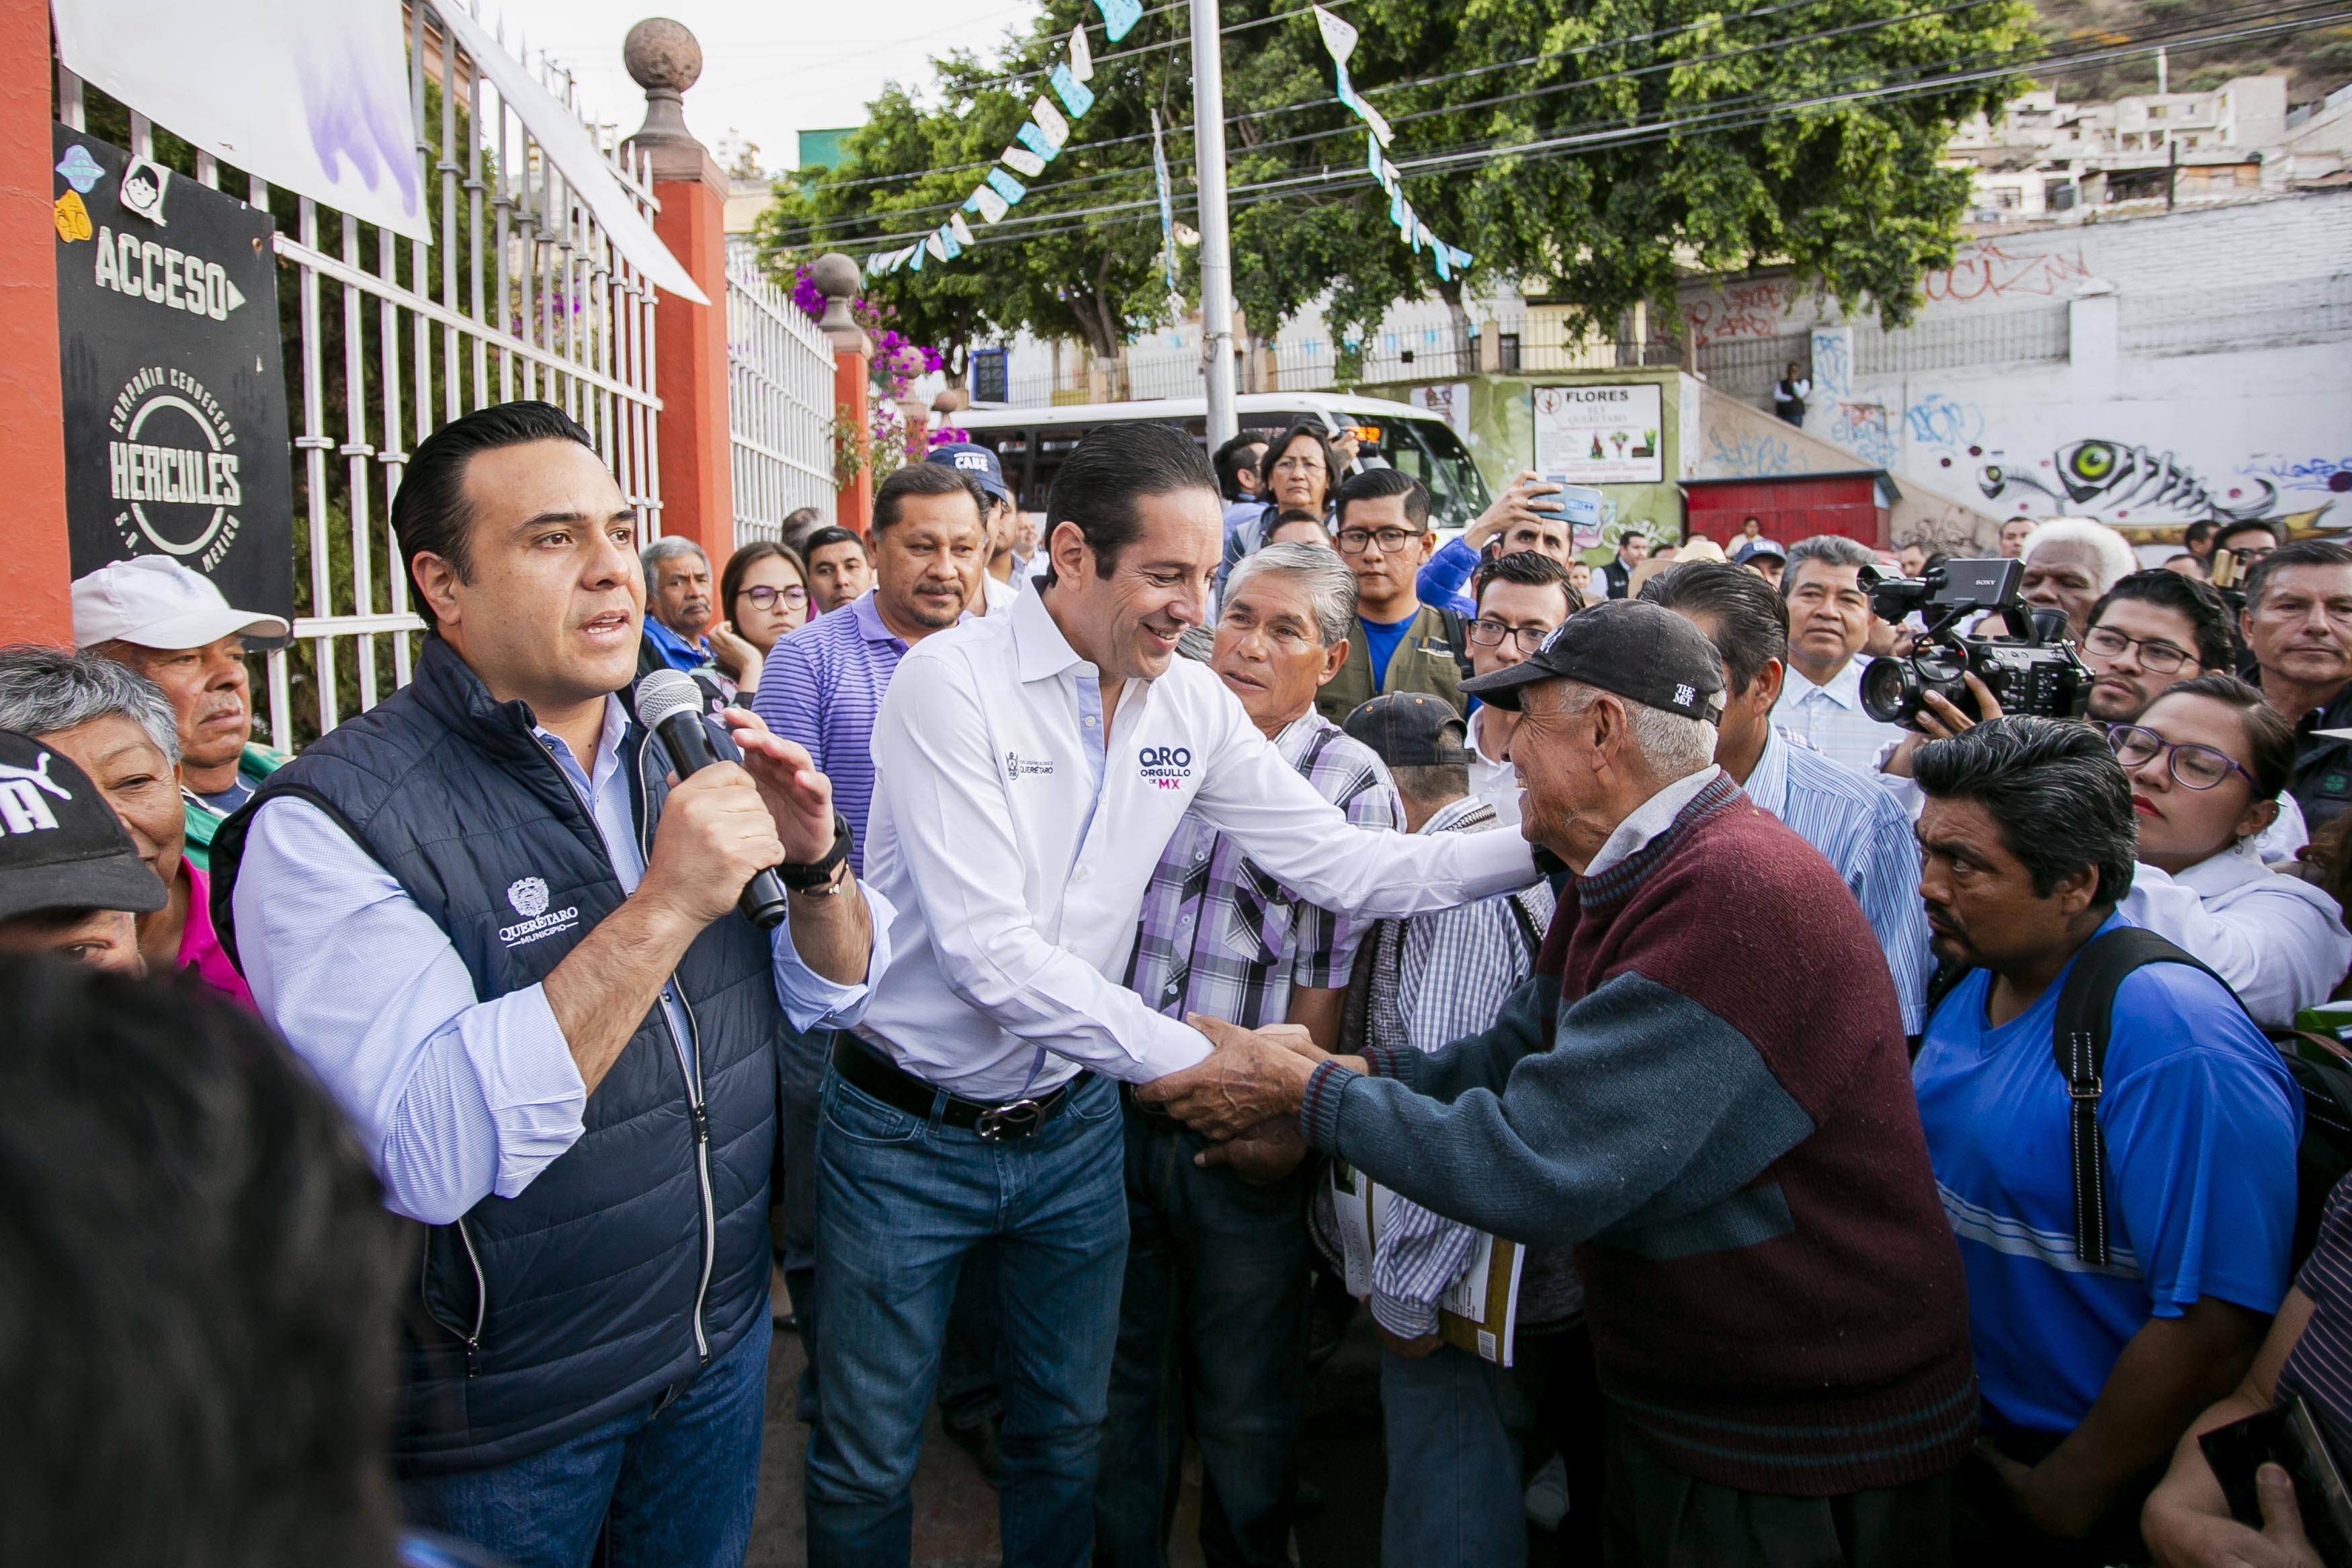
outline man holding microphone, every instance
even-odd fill
[[[775,1043],[787,1018],[802,1029],[853,1022],[887,954],[887,908],[850,878],[828,783],[801,751],[737,709],[719,759],[697,768],[710,733],[638,713],[631,689],[645,607],[635,516],[582,428],[551,404],[518,402],[464,415],[416,446],[391,518],[428,632],[411,685],[329,734],[273,776],[215,841],[215,913],[260,1006],[352,1117],[396,1211],[429,1225],[405,1348],[406,1411],[394,1445],[407,1514],[526,1568],[575,1568],[603,1542],[604,1563],[738,1568],[752,1519],[766,1376],[769,1177],[776,1127]],[[789,911],[771,934],[737,911],[747,883]]]
[[[1172,658],[1181,633],[1202,622],[1221,552],[1221,508],[1213,474],[1193,440],[1171,425],[1099,428],[1080,442],[1057,476],[1048,511],[1047,574],[1005,614],[936,634],[908,653],[885,696],[872,745],[878,780],[866,872],[895,910],[892,956],[863,1022],[838,1045],[824,1094],[818,1181],[819,1413],[807,1467],[809,1558],[817,1568],[908,1561],[911,1479],[950,1302],[966,1252],[992,1241],[998,1262],[1005,1400],[999,1506],[1005,1561],[1067,1568],[1085,1563],[1128,1235],[1118,1081],[1145,1082],[1204,1060],[1211,1042],[1119,985],[1147,882],[1188,808],[1276,879],[1265,895],[1384,917],[1449,906],[1534,881],[1528,844],[1505,834],[1419,838],[1356,829],[1277,753],[1207,667]]]

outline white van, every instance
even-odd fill
[[[1421,480],[1431,490],[1433,528],[1463,528],[1490,505],[1490,493],[1463,442],[1443,419],[1406,404],[1381,399],[1317,392],[1244,394],[1237,399],[1240,428],[1271,440],[1297,423],[1312,421],[1332,434],[1350,426],[1362,433],[1359,466],[1393,466]],[[953,415],[954,425],[997,453],[1007,481],[1024,510],[1043,512],[1051,484],[1065,456],[1089,430],[1104,424],[1149,422],[1178,423],[1206,447],[1205,399],[1189,398],[1034,408],[981,407]]]

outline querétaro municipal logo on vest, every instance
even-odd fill
[[[517,915],[522,917],[519,923],[502,927],[498,934],[502,943],[510,948],[522,946],[578,925],[580,913],[575,905],[550,912],[551,892],[543,878],[523,877],[509,884],[505,897]]]
[[[1190,778],[1192,755],[1187,747],[1143,747],[1139,751],[1139,777],[1163,789],[1177,789],[1181,788],[1181,780]]]

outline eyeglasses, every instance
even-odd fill
[[[1319,476],[1326,472],[1325,466],[1320,460],[1311,456],[1286,456],[1273,465],[1272,471],[1276,473],[1310,474]]]
[[[1402,550],[1412,541],[1421,537],[1419,532],[1398,528],[1383,528],[1376,531],[1359,529],[1344,529],[1336,536],[1337,548],[1344,554],[1355,555],[1364,553],[1369,544],[1376,544],[1382,553],[1391,553]]]
[[[1482,617],[1469,622],[1466,631],[1472,643],[1489,647],[1500,645],[1507,636],[1515,639],[1520,653],[1533,654],[1551,633],[1551,629],[1538,627],[1513,627],[1500,622]]]
[[[2219,787],[2233,772],[2245,779],[2251,789],[2255,782],[2248,770],[2219,749],[2196,743],[2171,743],[2151,729],[2136,725],[2119,724],[2108,727],[2109,745],[2119,764],[2129,769],[2141,767],[2160,754],[2167,754],[2169,777],[2185,788],[2200,791]]]
[[[2138,661],[2143,667],[2155,674],[2171,674],[2196,662],[2193,655],[2169,643],[2148,639],[2132,638],[2112,628],[2097,627],[2088,632],[2084,643],[2085,651],[2110,659],[2119,657],[2129,648],[2136,646],[2139,649]]]
[[[782,588],[770,586],[756,586],[740,591],[740,597],[749,599],[754,607],[763,612],[773,611],[780,598],[787,608],[802,608],[807,601],[807,591],[799,585]]]

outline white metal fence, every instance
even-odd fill
[[[430,2],[408,6],[411,104],[419,131],[417,154],[433,205],[434,245],[413,242],[238,173],[227,187],[277,214],[280,317],[297,453],[296,609],[293,646],[266,654],[264,710],[272,744],[290,750],[407,681],[422,622],[411,609],[406,574],[386,519],[412,444],[462,413],[513,398],[541,398],[562,405],[589,430],[650,538],[659,533],[653,286],[618,253],[525,126],[441,26]],[[655,206],[646,163],[620,150],[618,128],[583,116],[621,182],[648,216]],[[60,70],[56,112],[70,127],[93,130],[82,82]],[[126,135],[134,153],[155,156],[155,127],[131,105]],[[541,59],[540,78],[578,113],[572,80]],[[193,175],[216,188],[233,172],[198,152]]]
[[[782,289],[762,276],[753,256],[730,248],[727,267],[728,353],[735,543],[778,538],[782,519],[799,507],[814,507],[826,525],[835,521],[833,437],[835,360],[829,341],[810,317]]]

